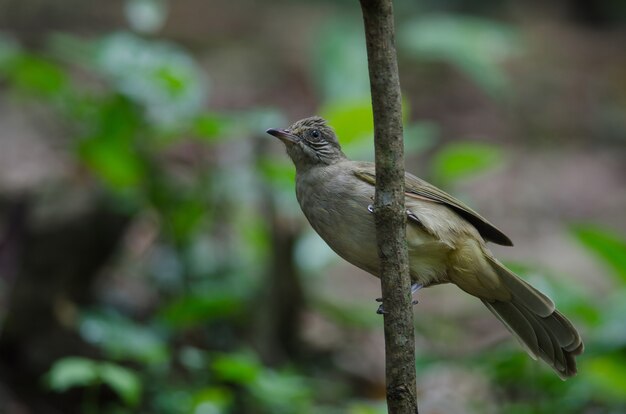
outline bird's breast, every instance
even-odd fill
[[[374,187],[356,177],[349,168],[334,168],[332,166],[308,171],[304,174],[298,174],[296,180],[296,194],[302,210],[313,228],[338,255],[354,265],[376,276],[379,276],[379,261],[377,249],[374,216],[367,208],[374,203]],[[450,247],[418,225],[409,222],[407,229],[408,250],[411,276],[413,280],[426,286],[432,283],[445,282],[446,260]]]
[[[378,273],[378,257],[375,239],[375,227],[372,213],[367,209],[373,202],[374,190],[369,184],[361,182],[352,174],[348,175],[342,171],[327,168],[323,171],[310,171],[306,174],[297,178],[296,191],[298,200],[302,210],[313,228],[336,253],[351,263],[373,274]]]

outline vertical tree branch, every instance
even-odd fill
[[[392,0],[360,0],[364,20],[374,120],[375,140],[376,190],[374,210],[378,248],[381,266],[380,274],[384,307],[384,324],[386,355],[386,379],[388,412],[395,414],[412,414],[417,413],[413,318],[406,238],[406,213],[404,205],[404,173],[401,95],[395,46],[393,11]]]

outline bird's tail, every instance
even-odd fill
[[[580,336],[569,320],[556,310],[553,302],[546,296],[517,276],[493,258],[486,256],[487,262],[510,293],[508,300],[488,299],[480,298],[485,305],[507,328],[523,345],[529,354],[535,359],[540,358],[552,367],[563,380],[577,373],[575,357],[583,352],[584,346]]]

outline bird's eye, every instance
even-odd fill
[[[311,137],[315,138],[319,138],[320,136],[320,131],[316,129],[312,130],[310,134],[311,136]]]

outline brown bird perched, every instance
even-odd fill
[[[413,293],[420,288],[443,283],[453,283],[469,294],[480,299],[485,305],[521,343],[533,359],[540,358],[550,365],[563,380],[577,373],[575,356],[581,354],[584,348],[580,335],[570,322],[556,309],[552,300],[518,277],[499,262],[487,248],[486,242],[512,246],[510,239],[484,218],[460,201],[408,172],[405,176],[405,202],[408,218],[406,233]],[[335,133],[321,117],[311,117],[296,122],[287,129],[270,129],[266,132],[280,139],[296,167],[296,195],[302,210],[312,227],[338,255],[358,267],[378,277],[379,267],[374,220],[371,206],[375,189],[375,167],[373,163],[349,160],[342,151]]]

